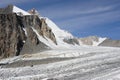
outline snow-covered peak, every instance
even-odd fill
[[[41,17],[36,9],[34,9],[34,8],[28,11],[28,12],[21,9],[15,6],[13,6],[13,12],[16,13],[18,14],[16,15],[37,15],[40,19],[44,19],[46,24],[47,24],[47,26],[51,28],[53,33],[54,33],[56,39],[57,45],[53,43],[50,39],[46,37],[41,37],[43,36],[39,35],[36,29],[32,28],[35,33],[36,33],[39,40],[43,43],[49,47],[53,49],[58,48],[71,48],[75,47],[75,45],[69,44],[64,41],[64,39],[69,39],[67,40],[74,38],[72,34],[66,31],[61,29],[51,20],[45,17]],[[26,32],[25,28],[24,31]],[[27,33],[26,34],[27,36]]]
[[[45,41],[45,40],[39,39],[42,40],[43,44],[44,43],[44,41],[46,45],[50,45],[48,46],[54,48],[56,47],[61,48],[59,47],[64,47],[62,48],[67,47],[69,48],[74,46],[63,41],[66,40],[73,39],[74,37],[72,34],[67,31],[61,29],[51,20],[49,18],[43,17],[40,16],[38,11],[35,9],[34,8],[28,11],[28,12],[21,9],[15,6],[13,6],[13,12],[18,14],[19,15],[37,15],[41,18],[39,19],[44,19],[46,23],[48,26],[49,27],[53,30],[52,31],[54,34],[58,45],[52,45],[55,43],[51,43],[50,40],[47,40],[49,42],[45,42]],[[79,40],[80,45],[88,45],[97,46],[105,40],[107,39],[105,38],[98,37],[94,36],[90,36],[92,37],[82,38]]]
[[[23,10],[15,6],[13,6],[13,12],[19,15],[32,15],[26,11]]]

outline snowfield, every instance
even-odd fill
[[[1,60],[0,63],[4,64],[6,65],[1,65],[0,72],[0,79],[3,80],[120,80],[120,48],[99,47],[79,47],[79,49],[62,49],[50,50],[39,53],[28,55],[22,55],[17,57],[6,59]],[[32,65],[27,63],[25,66],[21,66],[25,64],[22,64],[21,63],[23,60],[23,63],[27,61],[31,62],[33,61]],[[34,64],[35,62],[36,60],[38,64]],[[19,64],[21,64],[22,65],[16,66]],[[16,65],[14,64],[18,64]],[[7,66],[8,65],[10,66]],[[15,67],[12,67],[13,66]]]

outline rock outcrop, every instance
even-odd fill
[[[63,39],[63,41],[69,44],[75,45],[79,45],[79,42],[77,38],[72,38],[68,39]]]
[[[94,36],[88,36],[90,37],[81,38],[79,39],[80,45],[86,45],[93,46],[97,46],[103,42],[103,41],[107,39],[105,38]]]
[[[34,8],[28,11],[28,13],[30,13],[32,15],[39,15],[40,17],[40,13]]]
[[[20,16],[15,13],[11,12],[10,9],[11,11],[11,6],[6,9],[0,9],[1,10],[0,15],[0,58],[4,58],[12,56],[16,56],[22,54],[27,54],[37,52],[45,49],[49,49],[47,48],[50,47],[40,41],[40,39],[38,39],[38,36],[33,29],[34,28],[42,38],[46,39],[48,38],[53,41],[53,43],[57,44],[56,39],[52,31],[47,25],[48,24],[46,24],[44,19],[40,19],[37,15],[32,15]],[[6,12],[6,10],[7,10],[8,9],[9,9],[9,13]]]

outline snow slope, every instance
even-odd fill
[[[45,18],[47,24],[52,30],[56,37],[61,38],[59,39],[69,38],[73,38],[73,35],[70,33],[59,28],[53,21],[48,18]]]
[[[67,43],[62,40],[67,39],[71,39],[75,37],[70,33],[66,31],[59,28],[53,21],[48,18],[46,18],[44,17],[45,20],[47,24],[52,30],[52,31],[55,35],[58,46],[57,44],[56,48],[74,48],[78,46],[79,45],[72,45]],[[42,18],[43,18],[43,17],[42,16]]]

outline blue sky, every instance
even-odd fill
[[[25,10],[28,10],[32,8],[35,8],[40,12],[41,16],[44,16],[49,18],[55,22],[60,28],[67,30],[73,34],[74,36],[79,37],[84,37],[94,35],[104,37],[108,37],[114,39],[119,39],[120,41],[120,0],[0,0],[0,7],[3,7],[7,5],[8,4],[13,4]]]

